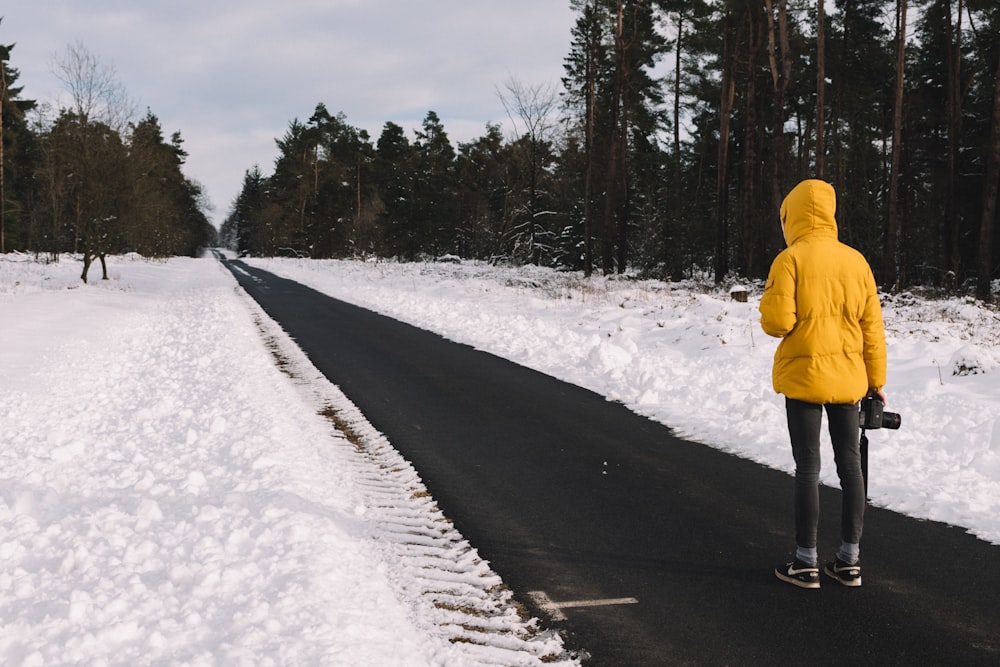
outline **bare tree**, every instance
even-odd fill
[[[54,67],[56,76],[62,81],[71,97],[70,109],[63,108],[58,124],[62,127],[60,133],[53,135],[53,140],[63,142],[61,150],[76,167],[73,201],[68,207],[73,213],[78,248],[83,254],[83,270],[81,278],[85,283],[93,259],[99,259],[103,269],[103,278],[107,279],[106,259],[113,230],[121,225],[117,211],[121,193],[116,184],[123,171],[122,135],[135,114],[135,106],[118,79],[113,66],[104,64],[79,41],[68,46],[64,55],[56,59]]]
[[[546,228],[541,219],[552,212],[542,204],[541,179],[545,169],[548,152],[558,120],[556,113],[559,99],[558,93],[552,84],[525,85],[511,75],[504,85],[504,90],[496,90],[514,128],[515,142],[522,137],[528,153],[524,162],[527,172],[526,196],[522,210],[525,219],[515,227],[522,230],[531,263],[540,264],[542,248],[540,242]]]
[[[82,122],[98,121],[118,132],[123,132],[136,115],[137,105],[128,95],[123,85],[118,78],[114,65],[104,63],[83,44],[78,41],[67,46],[64,54],[55,58],[54,73],[64,85],[71,98],[69,110],[78,116]]]
[[[504,89],[497,92],[517,135],[526,134],[534,141],[544,141],[550,139],[558,120],[556,113],[558,101],[558,92],[552,84],[545,83],[532,85],[526,85],[511,75],[504,84]]]

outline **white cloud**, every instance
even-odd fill
[[[569,46],[573,17],[567,0],[437,0],[428,3],[409,0],[297,0],[279,5],[263,0],[176,0],[172,2],[37,0],[4,10],[0,43],[16,43],[10,65],[19,69],[25,97],[49,102],[60,96],[60,84],[50,72],[53,60],[72,42],[79,41],[104,63],[113,64],[129,94],[158,117],[167,135],[180,130],[189,154],[187,174],[205,185],[221,222],[239,188],[245,171],[257,163],[267,174],[277,153],[274,144],[294,118],[307,119],[320,101],[333,113],[343,112],[350,124],[367,130],[375,140],[387,120],[412,129],[433,109],[454,141],[466,141],[483,134],[486,123],[506,120],[495,89],[512,75],[527,83],[558,82]]]

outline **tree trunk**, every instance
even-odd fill
[[[729,272],[728,251],[728,156],[730,124],[735,91],[735,79],[734,75],[735,61],[731,54],[733,37],[728,9],[723,18],[723,63],[720,110],[720,130],[718,152],[716,206],[716,224],[715,283],[720,284]]]
[[[755,214],[758,171],[758,158],[759,136],[755,129],[757,125],[756,108],[757,104],[756,77],[750,75],[748,79],[746,91],[745,110],[746,117],[744,139],[744,151],[742,185],[742,192],[738,216],[741,221],[742,268],[743,275],[752,276],[755,270],[755,261],[757,231],[755,221],[760,218]],[[748,55],[748,68],[751,73],[756,69],[758,56],[763,41],[764,33],[762,24],[757,20],[758,15],[750,10],[747,14],[747,33],[749,42]]]
[[[897,42],[895,96],[893,118],[893,127],[889,182],[888,210],[884,252],[884,265],[893,282],[894,289],[898,289],[901,285],[900,241],[898,213],[898,185],[901,155],[902,115],[904,87],[907,8],[907,0],[897,0]]]
[[[7,89],[6,62],[0,59],[0,254],[6,253],[5,240],[6,229],[5,224],[6,217],[4,175],[4,154],[3,145],[4,141],[3,128],[3,110]]]
[[[684,25],[683,15],[678,11],[678,19],[676,45],[675,73],[673,111],[673,148],[674,166],[673,175],[674,189],[673,196],[678,205],[680,201],[681,166],[680,109],[682,60],[681,54]]]
[[[961,29],[963,1],[958,0],[958,16],[957,25],[952,22],[951,0],[946,3],[947,14],[946,23],[947,49],[946,57],[947,71],[947,159],[944,243],[945,255],[944,260],[947,273],[947,286],[952,287],[957,286],[959,268],[959,228],[957,195],[958,145],[961,128]]]
[[[83,254],[83,271],[82,269],[81,279],[84,284],[88,283],[88,275],[90,267],[92,263],[93,257],[88,249]]]
[[[616,246],[617,250],[616,264],[618,273],[625,273],[628,261],[628,239],[631,207],[630,202],[628,161],[629,139],[629,126],[630,122],[629,111],[631,103],[631,63],[627,59],[628,47],[625,42],[624,27],[622,25],[621,79],[620,102],[621,112],[618,132],[619,136],[617,156],[618,162],[618,199],[619,203]],[[634,39],[637,28],[633,17],[632,31],[630,39]]]
[[[593,249],[592,230],[593,218],[594,140],[595,120],[596,56],[593,52],[593,46],[588,43],[586,83],[585,157],[586,161],[584,191],[584,275],[589,278],[593,271]]]
[[[628,261],[628,237],[631,209],[629,195],[629,187],[627,163],[628,133],[628,119],[627,92],[623,89],[620,137],[618,144],[618,178],[619,206],[617,230],[617,273],[625,273]]]
[[[992,276],[994,233],[997,222],[998,194],[1000,190],[1000,58],[998,58],[994,93],[990,148],[987,160],[984,188],[983,208],[979,240],[977,294],[984,299],[990,297]]]
[[[604,206],[602,249],[602,268],[604,275],[610,275],[614,270],[615,254],[614,249],[616,237],[615,230],[616,215],[618,211],[619,197],[618,187],[619,179],[619,134],[623,81],[624,55],[623,26],[623,0],[617,0],[617,14],[615,22],[615,45],[613,82],[609,128],[609,149]]]
[[[684,17],[679,9],[677,16],[677,31],[674,70],[673,101],[672,118],[673,122],[672,165],[672,185],[667,197],[667,215],[663,216],[661,232],[660,255],[663,262],[663,274],[668,277],[673,271],[672,261],[679,242],[683,243],[681,234],[683,213],[682,209],[681,184],[682,167],[681,162],[680,127],[680,106],[682,61],[681,57],[684,25]]]
[[[825,110],[825,0],[817,0],[817,68],[816,91],[817,98],[816,103],[816,152],[815,157],[816,167],[815,171],[817,179],[824,179],[825,173],[825,124],[824,120]]]
[[[769,50],[774,90],[774,98],[772,122],[771,189],[773,209],[777,213],[783,198],[782,183],[783,172],[782,168],[785,154],[784,127],[787,86],[791,71],[791,57],[788,33],[786,0],[778,0],[777,40],[780,51],[780,62],[776,53],[774,14],[772,7],[772,0],[765,0],[768,13],[769,31]],[[768,236],[771,249],[777,251],[782,243],[780,227],[772,225]]]
[[[584,244],[584,276],[590,278],[593,272],[593,190],[595,155],[595,128],[598,46],[592,27],[586,36],[585,46],[585,160],[583,240]],[[597,0],[593,0],[593,15],[597,16]]]

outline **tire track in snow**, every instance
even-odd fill
[[[542,629],[537,618],[531,618],[525,608],[438,507],[411,464],[367,420],[357,407],[333,384],[314,367],[305,354],[242,288],[235,288],[251,309],[266,347],[271,351],[279,368],[329,422],[336,432],[352,444],[357,456],[349,461],[356,494],[362,500],[354,512],[371,526],[370,537],[382,559],[378,566],[394,585],[399,599],[407,606],[420,629],[447,646],[452,657],[457,647],[462,654],[461,665],[502,665],[508,667],[547,664],[577,665],[578,661],[565,650],[561,637],[554,631]]]

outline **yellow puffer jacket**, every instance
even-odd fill
[[[883,322],[875,281],[868,263],[860,253],[839,241],[835,216],[836,196],[832,186],[821,180],[805,180],[792,190],[781,205],[781,222],[788,247],[776,257],[771,267],[759,308],[762,328],[769,335],[782,338],[775,355],[772,376],[775,391],[791,398],[818,404],[858,402],[871,389],[881,389],[886,379],[886,355]]]

